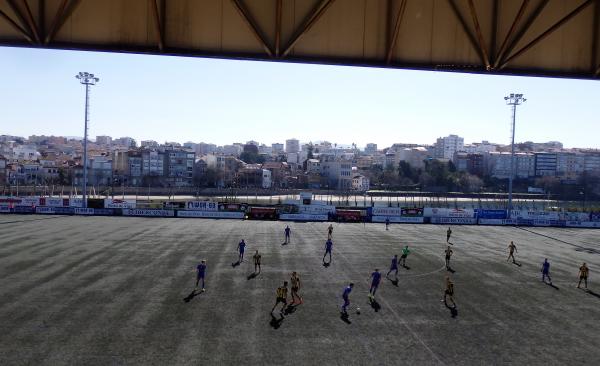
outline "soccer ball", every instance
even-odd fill
[[[356,310],[356,314],[360,314],[360,307],[357,307]]]

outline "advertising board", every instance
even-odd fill
[[[21,199],[20,197],[20,202],[16,202],[15,205],[16,206],[28,206],[30,207],[35,206],[39,206],[39,197],[22,197]]]
[[[389,222],[392,223],[423,223],[424,221],[424,217],[412,217],[390,216],[373,216],[372,218],[372,222],[385,222],[389,217]]]
[[[10,213],[11,211],[10,212],[10,207],[7,205],[0,205],[0,213]]]
[[[67,198],[46,197],[43,197],[39,198],[39,206],[56,207],[65,207],[69,206],[69,199]]]
[[[326,214],[281,214],[280,216],[280,220],[301,221],[327,221],[328,219],[328,215]]]
[[[481,218],[479,219],[478,220],[478,224],[483,225],[505,225],[504,221],[506,220],[502,219],[489,219]]]
[[[390,216],[388,217],[397,216],[401,216],[402,214],[402,208],[396,207],[373,207],[372,210],[372,215],[375,216]]]
[[[528,220],[559,220],[559,212],[553,211],[540,211],[518,210],[511,210],[511,218],[518,218]]]
[[[477,219],[468,217],[432,217],[431,219],[431,223],[436,224],[445,224],[464,225],[475,224],[477,223]]]
[[[105,199],[104,202],[104,208],[115,208],[130,209],[134,209],[136,206],[136,200],[134,199],[124,199],[126,200],[120,199]]]
[[[54,207],[41,207],[41,206],[35,208],[35,212],[38,214],[55,214]]]
[[[185,207],[186,210],[212,211],[218,211],[218,204],[217,202],[205,201],[187,201]]]
[[[566,221],[565,224],[568,227],[572,227],[591,228],[600,228],[600,222],[590,222],[572,221]]]
[[[401,215],[404,217],[422,217],[424,213],[424,209],[423,208],[419,208],[413,207],[412,208],[408,207],[403,207],[405,208],[401,208]]]
[[[219,203],[218,206],[219,211],[238,211],[247,212],[248,208],[247,204],[231,203]]]
[[[438,208],[428,208],[428,207],[424,209],[424,216],[433,218],[436,217],[442,217],[463,218],[475,218],[475,211],[472,209],[460,209]]]
[[[16,213],[21,213],[25,214],[30,213],[35,213],[35,208],[30,206],[16,206],[13,208],[13,212]]]
[[[505,210],[493,209],[478,209],[477,212],[477,217],[480,219],[498,219],[502,220],[507,218],[507,211]]]
[[[336,210],[335,206],[327,205],[298,205],[298,212],[301,214],[310,214],[327,215],[328,213],[332,213],[332,214],[336,212]]]
[[[175,217],[175,210],[146,209],[123,209],[123,216],[135,216],[158,217]]]
[[[94,209],[92,208],[84,208],[76,207],[74,210],[74,214],[77,215],[94,215]]]
[[[79,207],[79,208],[83,207],[83,199],[81,198],[70,198],[69,201],[69,206],[72,207]]]
[[[590,213],[580,212],[564,212],[559,214],[559,216],[560,220],[569,221],[591,221],[590,218]]]
[[[177,212],[177,217],[194,218],[212,218],[235,219],[243,219],[245,214],[246,213],[240,212],[228,212],[200,211],[196,211],[192,210],[188,211],[181,210]]]

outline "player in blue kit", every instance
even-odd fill
[[[285,244],[288,244],[290,241],[290,236],[291,230],[288,225],[287,227],[286,225],[285,231],[284,229],[285,235]]]
[[[206,261],[202,260],[200,264],[198,265],[196,269],[197,270],[197,274],[196,289],[198,286],[201,279],[202,281],[202,287],[201,291],[205,293],[205,274],[207,266],[206,265]]]
[[[369,292],[369,297],[372,301],[374,299],[375,293],[380,283],[381,278],[381,274],[378,269],[375,269],[375,270],[371,275],[372,280],[371,285]]]
[[[398,255],[394,255],[394,256],[392,259],[391,265],[390,269],[386,275],[387,278],[391,272],[394,271],[395,271],[395,277],[397,277],[398,271]]]
[[[542,265],[542,270],[541,268],[542,276],[542,280],[545,284],[545,277],[547,277],[550,282],[550,285],[552,285],[552,281],[549,275],[549,270],[550,264],[546,258]]]
[[[341,308],[342,315],[348,316],[347,315],[347,308],[350,304],[349,297],[349,295],[352,290],[354,285],[353,283],[349,283],[349,284],[344,290],[342,296],[344,302]]]
[[[244,255],[246,243],[245,242],[243,238],[238,245],[238,248],[239,254],[238,261],[239,263],[243,262]]]
[[[325,244],[325,253],[323,257],[323,263],[325,263],[325,258],[329,253],[329,262],[327,263],[331,263],[332,259],[332,246],[333,244],[331,239],[328,239]]]

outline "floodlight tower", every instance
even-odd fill
[[[512,218],[511,217],[512,205],[513,181],[515,161],[515,151],[514,147],[515,137],[515,129],[516,107],[526,101],[522,94],[516,94],[512,93],[508,96],[504,97],[506,104],[512,106],[511,142],[511,160],[510,164],[509,185],[508,219]]]
[[[87,208],[86,192],[87,188],[87,168],[88,164],[87,157],[87,148],[89,113],[89,100],[90,86],[95,85],[99,80],[99,78],[94,76],[95,75],[85,72],[80,72],[76,77],[80,82],[81,84],[85,85],[85,106],[84,129],[83,152],[83,173],[82,196],[82,207]]]

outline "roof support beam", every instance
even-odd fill
[[[592,30],[592,36],[591,65],[592,71],[595,69],[592,69],[598,65],[598,50],[599,46],[598,42],[600,30],[600,0],[596,0],[594,11]],[[598,72],[597,70],[594,76],[598,76]]]
[[[480,51],[483,58],[483,61],[488,72],[491,68],[487,50],[486,49],[484,40],[482,34],[477,15],[473,0],[468,0],[471,15],[475,29],[479,46]]]
[[[34,37],[36,41],[31,43],[39,43],[39,40],[37,36],[37,32],[35,29],[35,25],[29,22],[29,19],[26,19],[22,12],[20,8],[15,2],[15,0],[6,0],[13,12],[17,17],[23,28],[27,30],[28,34]],[[24,3],[27,4],[27,0],[23,0]]]
[[[4,18],[12,27],[16,30],[27,40],[31,43],[35,43],[33,39],[29,33],[12,19],[3,11],[0,8],[0,17]]]
[[[472,46],[478,53],[483,65],[487,66],[488,63],[482,52],[482,49],[479,47],[477,42],[471,32],[466,21],[462,16],[454,0],[448,0],[449,3],[452,9],[454,14],[459,21]]]
[[[597,0],[587,0],[560,20],[537,37],[505,60],[500,67],[500,69],[504,68],[508,63],[525,52],[551,34],[578,14],[588,6]]]
[[[322,0],[309,14],[302,24],[301,28],[295,32],[295,34],[281,56],[282,58],[286,57],[300,39],[310,30],[336,0]]]
[[[490,61],[493,62],[497,54],[496,52],[497,42],[498,15],[499,4],[499,0],[493,0],[492,13],[492,21],[491,36],[490,57]]]
[[[157,34],[158,40],[158,48],[160,52],[164,52],[164,47],[163,26],[163,22],[161,21],[161,15],[159,11],[159,3],[158,5],[159,0],[149,0],[151,9],[153,14],[155,30]],[[163,13],[162,18],[165,18]]]
[[[494,63],[494,68],[497,68],[506,50],[506,46],[513,35],[529,3],[529,0],[523,0],[522,4],[508,32],[501,45]]]
[[[386,64],[390,64],[392,59],[393,53],[397,40],[404,12],[407,4],[407,0],[402,0],[400,6],[396,15],[396,19],[394,29],[392,36],[391,42],[389,43],[386,58]]]
[[[250,13],[243,4],[241,0],[231,0],[234,5],[242,18],[250,29],[255,37],[259,42],[269,57],[273,57],[273,52],[267,44],[265,38],[262,33],[259,29],[256,23]]]
[[[534,9],[521,29],[515,36],[512,42],[507,47],[502,54],[501,57],[498,57],[494,66],[495,70],[503,61],[505,56],[511,53],[514,48],[520,41],[524,35],[543,10],[547,4],[548,4],[549,0],[542,0],[535,9]]]
[[[45,6],[45,0],[38,0],[38,19],[40,42],[45,38],[45,13],[46,15]]]
[[[71,15],[80,3],[80,0],[73,0],[69,2],[68,0],[62,0],[52,24],[50,31],[47,35],[44,41],[44,44],[47,44],[53,41],[53,39],[56,34],[61,28],[65,22]]]
[[[594,74],[594,77],[596,77],[600,76],[600,65],[599,65]]]
[[[41,38],[39,34],[38,28],[33,17],[30,6],[29,5],[27,0],[23,0],[24,5],[25,3],[26,13],[26,18],[29,25],[38,44],[41,44]]]
[[[282,0],[277,0],[276,3],[276,23],[275,44],[275,56],[279,58],[280,50],[281,37],[282,19]]]

